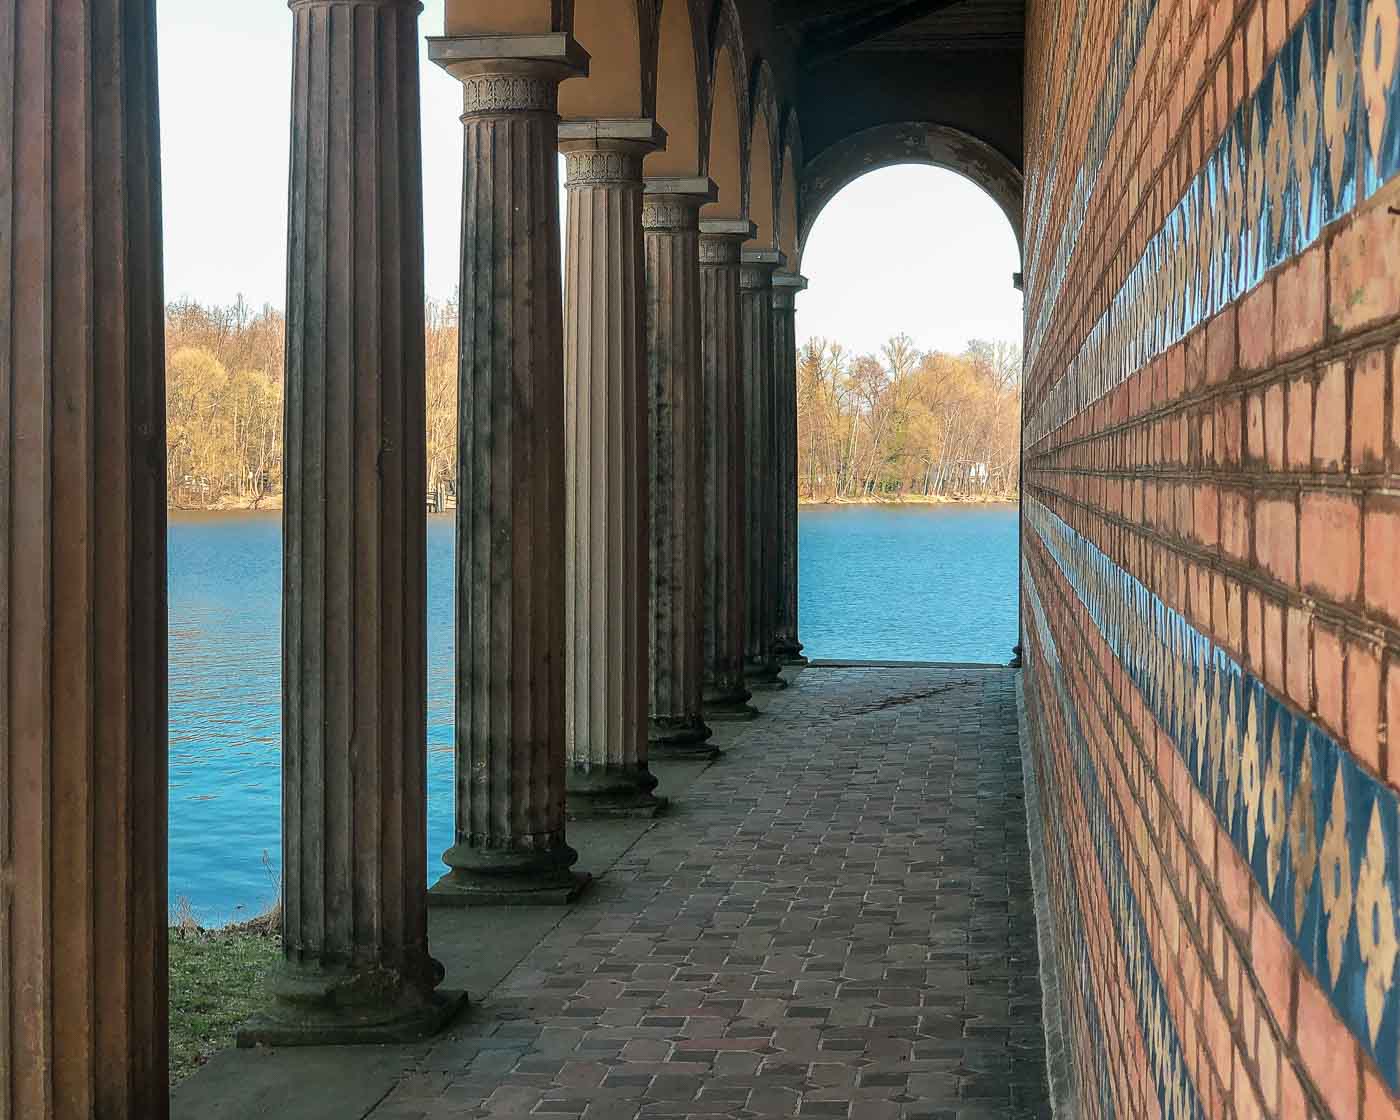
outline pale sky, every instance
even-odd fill
[[[158,0],[164,188],[166,296],[229,304],[241,294],[253,306],[284,304],[292,16],[280,0]],[[980,189],[951,172],[925,167],[897,167],[870,173],[843,191],[821,213],[809,239],[802,267],[812,286],[798,298],[798,341],[815,334],[842,341],[853,352],[872,352],[901,329],[921,347],[959,351],[969,338],[1021,339],[1021,296],[1010,283],[1019,266],[1014,236],[999,208]],[[448,297],[457,289],[461,182],[460,85],[430,63],[422,51],[423,132],[427,292],[430,297]],[[419,26],[426,35],[441,33],[443,0],[426,0]]]

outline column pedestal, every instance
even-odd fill
[[[642,213],[643,156],[664,143],[664,135],[651,120],[569,121],[560,128],[560,149],[565,154],[568,218],[566,232],[565,342],[567,542],[566,689],[568,810],[573,816],[654,816],[665,804],[652,793],[657,783],[647,762],[649,532],[647,382],[645,355],[645,294]]]
[[[797,430],[795,296],[807,286],[806,278],[789,272],[778,272],[773,277],[775,444],[777,461],[772,475],[777,512],[776,617],[774,653],[784,665],[801,666],[808,664],[798,634],[799,557],[798,553]]]
[[[569,35],[451,37],[430,41],[430,56],[464,84],[464,156],[457,541],[456,843],[442,857],[451,870],[432,888],[430,901],[439,904],[558,904],[573,901],[589,878],[571,870],[578,856],[565,840],[565,647],[564,374],[559,264],[557,92],[560,80],[586,71],[587,56]]]
[[[160,1120],[168,1115],[166,469],[160,175],[155,0],[25,0],[0,7],[0,347],[0,740],[0,1115],[26,1120]]]
[[[649,750],[669,755],[714,758],[719,752],[707,743],[713,733],[703,718],[704,640],[702,616],[704,556],[704,472],[699,237],[699,208],[716,197],[713,182],[703,179],[648,179],[643,209],[647,290],[647,358],[649,386],[651,537]]]
[[[748,590],[744,670],[748,686],[758,692],[786,689],[775,647],[777,614],[778,516],[774,494],[774,476],[777,460],[774,420],[773,274],[785,264],[785,255],[775,250],[746,250],[742,254],[740,280],[741,294],[743,386],[746,437],[745,482]]]
[[[406,0],[378,4],[294,2],[294,57],[287,342],[283,643],[283,961],[270,980],[272,1003],[238,1031],[238,1045],[315,1045],[414,1040],[436,1031],[466,998],[434,992],[444,971],[428,954],[423,850],[426,834],[426,595],[423,287],[417,2]]]
[[[754,719],[760,713],[748,703],[752,695],[745,682],[744,663],[748,592],[746,517],[746,437],[741,362],[740,263],[742,244],[754,235],[755,226],[748,220],[709,219],[700,221],[701,337],[703,415],[702,432],[704,485],[703,601],[703,713],[708,722]]]

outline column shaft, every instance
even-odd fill
[[[456,1004],[433,993],[443,971],[427,954],[424,848],[426,833],[426,612],[424,340],[417,2],[405,0],[375,4],[295,1],[288,287],[283,622],[283,966],[273,975],[273,1003],[240,1032],[239,1044],[319,1044],[416,1038],[440,1026]]]
[[[0,1115],[31,1120],[167,1116],[166,601],[165,435],[160,177],[154,0],[0,0],[0,441],[0,527],[0,795]]]
[[[693,192],[694,183],[664,183],[649,184],[644,209],[647,294],[647,353],[649,396],[651,534],[650,639],[650,742],[653,750],[714,755],[714,749],[703,745],[712,736],[702,714],[704,667],[703,599],[704,509],[703,391],[702,387],[699,240],[699,207],[713,196],[712,186],[703,193]]]
[[[772,294],[772,275],[782,262],[780,253],[761,252],[744,254],[741,275],[743,362],[743,400],[746,436],[745,486],[748,586],[745,650],[745,672],[751,689],[768,690],[787,687],[780,676],[780,665],[774,650],[777,616],[778,514],[775,497],[774,474],[778,460],[775,437],[774,360]]]
[[[565,143],[567,196],[565,326],[567,541],[566,703],[569,807],[573,814],[654,814],[660,802],[650,793],[657,783],[647,764],[646,706],[649,689],[647,594],[649,584],[644,269],[641,216],[645,146],[632,141],[593,139]]]
[[[451,870],[433,887],[433,901],[442,903],[563,902],[576,896],[583,880],[569,870],[577,857],[565,840],[564,792],[565,756],[564,685],[565,624],[564,398],[557,155],[557,84],[587,60],[571,38],[549,36],[557,51],[551,58],[495,58],[510,47],[495,37],[434,40],[433,57],[463,82],[465,109],[457,533],[456,838],[443,860]],[[522,37],[522,54],[545,37]]]
[[[703,221],[699,245],[701,277],[704,510],[703,566],[704,712],[708,720],[753,718],[758,712],[747,703],[752,694],[745,685],[744,668],[748,589],[746,511],[746,427],[742,386],[740,272],[741,245],[753,232],[749,222]]]
[[[773,474],[774,498],[776,503],[777,559],[775,569],[778,586],[776,598],[775,653],[784,664],[805,664],[798,628],[798,560],[797,425],[795,312],[795,293],[805,288],[805,278],[784,272],[774,276],[774,424],[777,461]]]

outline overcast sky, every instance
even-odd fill
[[[241,294],[252,305],[284,304],[286,211],[292,16],[279,0],[159,0],[159,13],[167,297],[228,304]],[[1010,284],[1018,265],[1014,238],[1004,216],[986,194],[955,174],[925,167],[898,167],[871,173],[847,188],[823,212],[810,236],[802,268],[812,285],[798,300],[798,333],[838,339],[855,352],[873,351],[889,336],[903,329],[922,347],[958,350],[972,337],[1020,340],[1022,299]],[[457,286],[461,179],[460,85],[425,60],[422,80],[427,289],[430,296],[448,297]],[[443,0],[426,0],[420,25],[425,34],[441,33]]]

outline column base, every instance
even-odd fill
[[[602,766],[587,768],[576,765],[566,773],[566,815],[572,819],[621,818],[653,818],[666,808],[667,800],[652,794],[659,781],[644,763],[634,767]]]
[[[664,749],[674,746],[691,746],[704,743],[712,737],[713,732],[700,717],[685,719],[670,717],[649,719],[648,743],[651,750]]]
[[[590,874],[571,871],[578,854],[566,844],[542,851],[485,849],[466,844],[455,845],[442,857],[451,870],[428,890],[429,906],[486,906],[567,905],[575,901],[591,881]]]
[[[775,658],[770,657],[760,661],[751,661],[746,663],[744,671],[746,685],[753,691],[781,691],[790,686],[781,676],[781,667]]]
[[[752,696],[751,691],[745,687],[741,672],[733,683],[707,685],[703,696],[702,709],[704,718],[711,723],[725,721],[748,721],[758,717],[760,711],[748,703]]]
[[[723,752],[708,743],[713,734],[712,729],[701,719],[683,720],[671,718],[650,720],[648,748],[650,754],[660,758],[710,760],[718,757]]]
[[[271,982],[273,1004],[266,1010],[255,1014],[236,1031],[235,1041],[238,1048],[412,1043],[437,1035],[469,1002],[465,991],[424,991],[388,968],[374,968],[361,970],[305,968],[284,964]],[[433,984],[442,978],[442,966],[431,960]]]
[[[721,722],[747,722],[758,718],[761,714],[758,709],[744,702],[740,702],[732,705],[706,704],[704,708],[705,717],[710,723]]]

